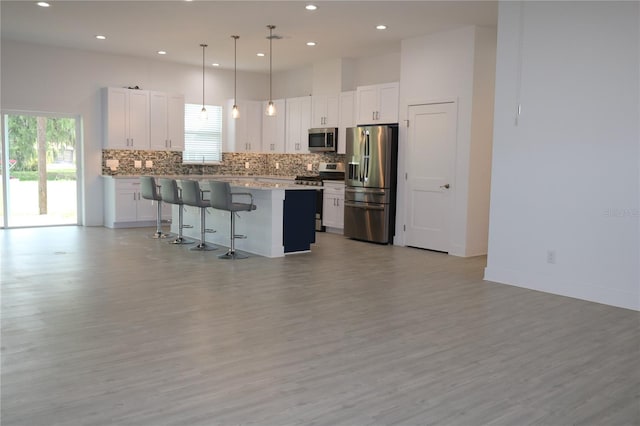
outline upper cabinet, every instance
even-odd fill
[[[278,100],[273,100],[276,110],[276,115],[272,116],[264,115],[262,119],[262,152],[269,153],[285,153],[285,143],[286,137],[285,133],[286,107],[286,102],[283,98]],[[268,101],[262,102],[262,111],[266,111]]]
[[[290,98],[286,100],[286,145],[285,152],[290,153],[308,153],[308,130],[311,126],[311,97],[305,96],[306,97]]]
[[[105,105],[103,110],[106,114],[104,144],[104,148],[115,149],[149,149],[149,92],[144,90],[137,90],[122,88],[104,88],[104,98]]]
[[[311,128],[338,127],[339,123],[339,94],[334,95],[324,96],[312,96],[312,117]]]
[[[233,100],[229,100],[227,104],[228,108],[224,111],[227,116],[228,128],[226,151],[233,152],[261,152],[262,124],[262,117],[264,114],[261,101],[237,101],[240,114],[237,119],[231,118],[231,112],[233,104]]]
[[[338,130],[337,151],[338,154],[346,154],[346,129],[350,127],[354,127],[357,125],[356,120],[356,112],[355,103],[356,91],[347,91],[340,94],[340,117]]]
[[[361,125],[370,124],[385,124],[398,122],[399,84],[398,82],[367,86],[361,86],[357,88],[356,104],[357,116],[357,124]]]
[[[150,102],[150,149],[155,150],[161,150],[184,151],[184,95],[179,95],[169,94],[162,92],[150,92],[149,96]]]

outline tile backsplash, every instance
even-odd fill
[[[251,153],[223,153],[222,163],[218,165],[202,165],[182,164],[182,152],[161,151],[119,150],[105,149],[102,152],[102,174],[107,175],[167,175],[212,174],[258,176],[292,176],[318,173],[319,162],[344,162],[344,154],[325,153],[321,154],[273,154]],[[114,170],[107,166],[107,160],[118,160],[118,167]],[[312,164],[312,171],[307,170],[308,164]],[[135,167],[138,161],[141,167]],[[245,167],[248,162],[249,168]]]

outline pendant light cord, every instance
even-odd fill
[[[202,81],[203,81],[202,85],[203,89],[202,98],[202,105],[204,110],[205,102],[205,49],[207,46],[207,44],[201,44],[200,46],[201,46],[203,51],[202,56]]]

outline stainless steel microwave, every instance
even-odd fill
[[[337,144],[338,128],[315,128],[309,129],[308,138],[308,148],[310,152],[335,152],[337,149]]]

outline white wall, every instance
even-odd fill
[[[353,74],[352,78],[357,86],[362,86],[400,81],[401,56],[400,52],[394,52],[389,54],[371,57],[362,57],[354,58],[352,63],[353,69]],[[356,87],[350,87],[343,90],[355,90]]]
[[[481,29],[472,26],[402,41],[400,91],[400,123],[407,119],[409,106],[442,101],[456,101],[458,114],[457,122],[455,176],[451,183],[454,189],[454,206],[451,215],[451,245],[450,254],[462,256],[478,255],[486,253],[486,240],[489,192],[488,178],[489,158],[491,147],[491,127],[493,94],[491,90],[495,54],[491,39],[495,37],[495,29]],[[406,212],[405,181],[401,178],[398,185],[397,233],[395,243],[402,245],[405,240],[403,229]],[[406,127],[401,125],[399,130],[399,176],[403,176],[406,171],[405,162],[407,138]],[[469,169],[472,161],[478,162],[475,168]],[[470,218],[469,214],[478,214],[478,218]],[[475,181],[470,188],[470,178]]]
[[[309,96],[312,94],[313,76],[313,67],[311,66],[275,73],[273,75],[273,93],[274,99],[290,98],[304,96]]]
[[[497,67],[489,245],[486,279],[547,292],[640,310],[639,237],[639,92],[639,2],[501,2],[499,8]],[[547,263],[547,250],[555,250],[556,264]],[[517,127],[514,121],[518,103],[523,106]]]
[[[3,111],[15,110],[37,112],[66,113],[81,117],[84,137],[82,159],[84,186],[82,193],[84,200],[83,224],[90,226],[101,226],[103,222],[102,182],[101,178],[102,118],[100,88],[110,86],[138,86],[144,89],[183,93],[187,103],[200,103],[202,99],[202,68],[168,63],[163,61],[111,55],[10,41],[3,39],[1,49],[1,107]],[[207,69],[205,82],[207,103],[223,105],[225,99],[233,97],[233,71]],[[238,72],[238,98],[261,99],[268,97],[268,75]]]

